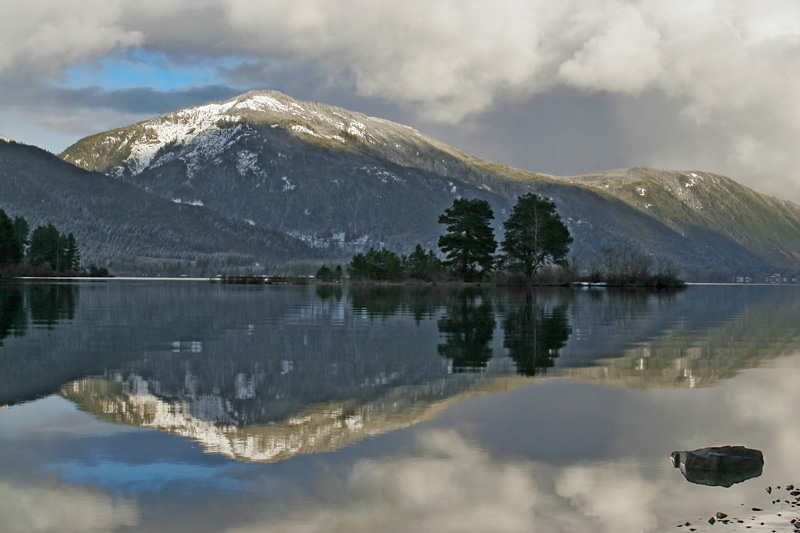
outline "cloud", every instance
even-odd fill
[[[13,1],[4,5],[0,33],[2,37],[0,48],[0,73],[14,72],[18,75],[27,72],[57,73],[66,66],[87,58],[100,57],[117,47],[140,46],[146,37],[141,31],[124,28],[121,22],[123,11],[120,2],[93,0],[82,2],[78,5],[71,5],[66,10],[63,3],[56,0],[43,0],[38,2]]]
[[[638,99],[675,110],[663,127],[687,124],[698,129],[692,140],[711,138],[705,158],[711,161],[711,170],[744,174],[795,175],[793,153],[800,135],[800,116],[796,113],[800,85],[800,4],[792,0],[710,2],[643,0],[571,0],[556,3],[545,0],[511,0],[504,2],[445,0],[409,0],[400,4],[359,0],[172,0],[144,0],[134,3],[117,0],[89,0],[64,7],[62,2],[10,2],[0,23],[0,78],[34,74],[54,76],[70,65],[93,60],[118,49],[137,48],[162,52],[176,61],[206,62],[225,57],[239,58],[245,67],[227,69],[232,83],[246,71],[249,82],[273,87],[280,72],[262,65],[287,63],[298,73],[314,70],[333,88],[349,87],[365,99],[377,99],[415,114],[417,120],[452,125],[496,111],[498,105],[519,105],[562,89],[576,90],[635,105]],[[670,138],[668,144],[649,143],[641,153],[623,149],[623,155],[685,168],[680,138]],[[636,123],[622,116],[619,134],[633,138],[646,137],[663,124]]]

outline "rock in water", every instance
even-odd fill
[[[680,469],[689,482],[705,485],[729,487],[735,484],[761,475],[764,463],[762,451],[739,446],[724,446],[722,447],[711,447],[688,451],[676,451],[671,454],[673,466]]]

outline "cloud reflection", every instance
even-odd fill
[[[46,487],[30,486],[20,488],[18,484],[2,482],[0,486],[0,522],[4,531],[27,532],[87,533],[107,531],[126,526],[136,526],[140,521],[140,513],[134,501],[127,499],[110,497],[103,491],[72,486],[50,486]]]
[[[270,513],[270,525],[281,531],[384,531],[480,531],[525,532],[533,531],[566,532],[581,530],[606,531],[632,531],[652,526],[656,522],[647,504],[654,499],[656,489],[648,486],[635,464],[622,468],[608,465],[569,468],[562,471],[540,462],[512,459],[495,459],[453,430],[435,430],[419,435],[415,456],[381,460],[363,460],[356,463],[340,482],[321,488],[322,497],[311,505],[301,505],[303,510],[277,524]],[[261,531],[264,525],[260,523],[231,530],[237,533]]]

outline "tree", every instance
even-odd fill
[[[440,277],[442,262],[431,250],[425,251],[419,243],[415,249],[405,260],[405,268],[408,277],[424,281],[434,281]]]
[[[20,216],[15,216],[13,220],[14,238],[16,242],[17,248],[16,262],[21,262],[24,258],[25,252],[25,248],[29,243],[28,239],[29,231],[29,226],[26,220]]]
[[[485,274],[491,271],[494,263],[494,255],[497,245],[490,222],[495,217],[490,205],[486,200],[478,199],[467,199],[459,198],[454,200],[453,205],[440,216],[438,222],[446,225],[447,233],[439,237],[438,246],[447,255],[445,263],[453,269],[457,277],[466,281],[470,281],[483,278]]]
[[[64,261],[63,270],[77,271],[80,267],[80,252],[73,234],[69,233],[66,238],[62,237],[65,242],[65,245],[63,249]]]
[[[376,281],[401,281],[404,277],[404,272],[402,259],[394,252],[386,249],[377,250],[371,248],[366,254],[356,254],[348,267],[348,272],[351,278],[356,279],[368,279]]]
[[[573,240],[567,228],[556,211],[555,203],[537,194],[529,193],[519,197],[509,217],[504,223],[505,235],[501,247],[505,255],[505,260],[511,267],[523,271],[531,279],[539,268],[548,263],[565,265],[570,246]]]
[[[323,264],[316,273],[315,277],[319,280],[323,282],[331,282],[333,279],[333,273],[329,267]]]
[[[16,237],[13,221],[7,215],[4,210],[0,210],[0,266],[18,263],[21,260],[23,252],[22,244]]]

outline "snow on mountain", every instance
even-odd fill
[[[112,166],[105,158],[80,153],[79,143],[65,151],[62,157],[73,164],[91,170],[99,170],[120,177],[124,174],[137,175],[150,167],[159,166],[177,157],[186,164],[190,178],[203,164],[213,160],[243,137],[253,134],[253,125],[269,125],[309,141],[343,145],[354,142],[400,147],[397,138],[411,136],[432,144],[437,142],[408,127],[322,104],[300,103],[281,93],[268,91],[248,93],[221,103],[213,103],[170,113],[135,125],[101,134],[105,153],[125,153],[124,158],[114,161]],[[256,162],[251,154],[248,159],[242,161],[240,172],[257,170]],[[165,149],[174,149],[164,154]]]

